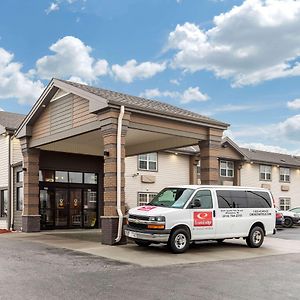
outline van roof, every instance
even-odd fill
[[[170,188],[186,188],[195,189],[204,188],[213,189],[220,188],[218,189],[243,190],[254,190],[265,191],[269,191],[268,189],[262,188],[253,187],[237,186],[233,186],[215,185],[175,185],[173,186],[167,186]]]

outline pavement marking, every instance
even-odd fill
[[[82,240],[74,238],[68,238],[57,233],[53,234],[40,232],[42,233],[26,233],[4,234],[0,236],[0,239],[10,239],[27,240],[32,242],[36,242],[59,248],[63,248],[75,251],[78,251],[118,261],[134,264],[145,267],[156,267],[183,264],[188,264],[206,262],[233,260],[238,260],[285,254],[300,253],[300,241],[282,239],[276,238],[266,237],[263,246],[257,249],[253,249],[248,247],[243,239],[235,240],[226,240],[222,245],[215,242],[203,242],[192,246],[186,253],[177,255],[170,253],[166,247],[161,245],[154,245],[146,248],[140,247],[134,244],[130,244],[119,246],[113,246],[103,245],[99,242],[94,241]]]

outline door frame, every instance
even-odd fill
[[[39,190],[50,190],[54,192],[54,196],[51,201],[53,217],[53,225],[48,225],[42,224],[42,217],[41,220],[41,228],[46,230],[55,229],[73,229],[77,228],[86,229],[97,228],[99,216],[99,201],[96,201],[96,206],[94,210],[90,209],[84,209],[84,190],[91,190],[96,192],[96,199],[99,200],[99,189],[98,185],[80,184],[61,183],[45,182],[40,182],[39,186]],[[55,195],[56,195],[56,190],[60,190],[59,189],[63,190],[65,189],[67,193],[67,209],[66,207],[67,213],[67,226],[56,226],[56,221],[57,211]],[[80,210],[81,222],[80,226],[71,226],[71,210],[70,201],[71,195],[70,197],[71,190],[76,190],[76,189],[81,191],[81,205]],[[95,211],[96,215],[96,219],[93,227],[89,227],[84,225],[84,211]],[[39,210],[41,213],[41,203],[39,200]]]

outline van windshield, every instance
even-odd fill
[[[187,202],[194,191],[193,189],[183,188],[165,188],[155,196],[151,202],[150,201],[149,205],[156,206],[168,207],[177,208],[183,208],[186,203]]]

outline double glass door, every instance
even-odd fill
[[[92,228],[96,226],[97,216],[97,190],[94,188],[55,188],[45,187],[40,190],[40,203],[41,225],[41,229],[54,228]]]

